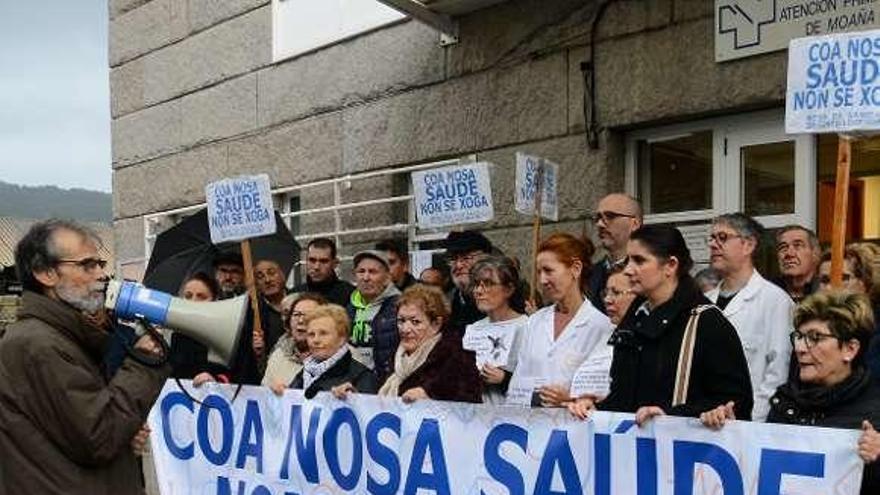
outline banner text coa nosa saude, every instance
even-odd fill
[[[483,162],[473,164],[461,165],[439,168],[412,173],[412,185],[414,193],[417,224],[423,228],[432,228],[489,221],[493,219],[494,215],[488,163]]]
[[[239,495],[397,494],[498,495],[516,494],[747,495],[858,494],[863,464],[855,451],[859,431],[731,421],[720,431],[711,431],[692,418],[662,417],[636,428],[630,414],[597,412],[589,421],[574,421],[566,410],[501,407],[424,400],[408,405],[395,398],[355,395],[344,402],[324,393],[307,402],[300,391],[290,391],[278,398],[266,387],[244,387],[234,402],[235,386],[212,384],[190,391],[201,403],[196,403],[169,380],[150,415],[151,443],[162,494]]]

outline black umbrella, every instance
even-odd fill
[[[225,243],[218,245],[212,244],[207,218],[207,210],[203,209],[187,218],[177,225],[163,232],[157,236],[145,273],[143,283],[150,288],[175,295],[184,281],[190,276],[197,272],[213,273],[213,260],[221,253],[240,253],[240,243]],[[286,276],[298,259],[301,250],[280,216],[276,211],[275,215],[277,229],[275,234],[250,239],[253,261],[268,259],[276,262],[280,265]]]

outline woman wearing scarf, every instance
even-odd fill
[[[328,304],[314,309],[305,316],[310,354],[303,362],[303,368],[296,376],[291,384],[291,388],[304,389],[305,397],[311,399],[319,391],[330,391],[334,387],[344,383],[350,384],[360,392],[367,393],[375,393],[378,387],[377,379],[373,372],[353,358],[348,346],[349,319],[345,309],[338,305]]]
[[[810,295],[795,310],[794,321],[795,331],[790,334],[799,372],[777,389],[770,399],[770,412],[766,422],[775,423],[855,429],[862,429],[862,434],[854,448],[866,464],[860,494],[880,494],[880,435],[873,426],[880,424],[880,388],[865,366],[865,350],[874,330],[873,311],[866,295],[847,292],[830,292]],[[701,415],[702,422],[711,428],[720,428],[726,420],[735,418],[728,403]]]
[[[302,369],[305,360],[309,354],[307,329],[304,317],[319,306],[328,304],[327,300],[319,294],[313,293],[301,293],[286,296],[282,301],[282,317],[284,322],[285,334],[278,340],[269,357],[265,374],[262,381],[262,385],[270,387],[274,390],[284,390]]]
[[[474,353],[463,349],[461,338],[454,332],[443,331],[450,315],[450,310],[444,295],[440,289],[419,284],[406,289],[398,301],[397,321],[400,343],[392,360],[392,371],[379,391],[379,395],[399,397],[405,402],[413,402],[420,399],[427,399],[480,403],[482,394],[480,378],[476,368]],[[365,392],[352,381],[333,389],[334,395],[342,399],[350,392]]]

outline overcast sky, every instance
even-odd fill
[[[111,171],[109,94],[107,51],[107,0],[0,0],[0,181],[29,185],[53,185],[110,191]]]

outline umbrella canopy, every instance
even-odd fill
[[[224,243],[216,246],[211,242],[206,210],[203,209],[187,218],[177,225],[163,232],[157,236],[145,273],[143,283],[150,288],[175,295],[184,281],[195,273],[202,272],[213,275],[213,260],[221,253],[240,253],[240,243]],[[298,260],[300,249],[280,215],[275,211],[277,229],[275,234],[250,239],[252,254],[254,263],[260,260],[272,260],[280,265],[286,276]]]

